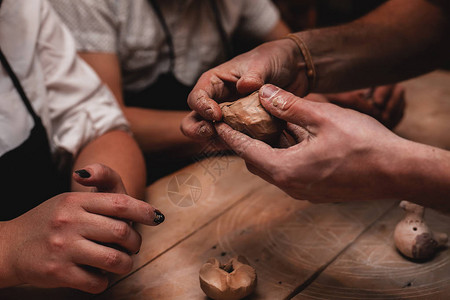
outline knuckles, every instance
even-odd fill
[[[120,241],[126,241],[129,236],[131,232],[131,229],[129,225],[124,222],[116,222],[113,227],[112,230],[113,233],[116,238]]]
[[[103,260],[104,260],[105,267],[106,269],[111,270],[115,273],[120,274],[124,274],[128,273],[132,270],[133,264],[131,257],[121,252],[117,251],[113,251],[107,253]]]
[[[109,199],[110,197],[111,202],[111,206],[112,210],[116,213],[121,213],[128,210],[128,209],[131,205],[130,200],[126,195],[122,194],[108,194]]]

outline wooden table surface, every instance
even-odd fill
[[[148,188],[147,200],[165,214],[167,220],[158,227],[137,226],[144,239],[140,253],[134,257],[134,270],[127,275],[111,277],[111,286],[101,295],[93,295],[69,289],[41,289],[29,286],[22,286],[0,290],[0,299],[109,299],[207,299],[199,285],[199,268],[212,256],[224,262],[236,254],[245,255],[257,272],[258,282],[256,290],[248,299],[450,299],[450,249],[444,248],[431,261],[419,263],[405,259],[396,251],[393,241],[393,229],[404,213],[398,206],[398,201],[386,200],[363,202],[316,204],[292,199],[282,191],[248,172],[242,159],[232,156],[220,156],[206,158],[160,180]],[[425,218],[432,229],[450,233],[450,217],[427,208]],[[407,125],[401,123],[402,134],[408,136]]]

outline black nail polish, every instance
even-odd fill
[[[153,211],[155,212],[156,217],[154,219],[154,223],[158,224],[162,223],[165,219],[165,216],[158,210]]]
[[[76,170],[75,173],[79,175],[82,178],[88,178],[92,175],[89,172],[84,169],[79,169],[81,170]]]

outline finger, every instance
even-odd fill
[[[277,148],[288,148],[293,145],[296,144],[295,139],[285,131],[283,131],[280,135],[280,136],[277,143],[275,144],[279,147]]]
[[[266,84],[259,91],[260,102],[269,113],[276,117],[301,126],[305,128],[315,124],[322,119],[319,113],[321,105],[327,105],[327,103],[317,103],[300,98],[275,86],[270,84]]]
[[[215,74],[220,71],[215,68],[203,74],[199,79],[193,89],[188,96],[188,104],[191,109],[199,113],[201,117],[207,120],[214,120],[219,121],[222,117],[222,112],[216,101],[220,101],[228,98],[235,90],[235,83],[238,79],[233,77],[227,78],[224,76],[224,80]],[[226,69],[225,72],[220,73],[226,73]]]
[[[218,134],[222,139],[233,151],[247,162],[257,167],[268,174],[271,174],[271,172],[274,168],[273,164],[276,160],[274,156],[277,150],[273,148],[261,141],[252,138],[240,132],[234,130],[226,124],[221,122],[214,125]]]
[[[78,265],[73,265],[72,267],[65,271],[65,282],[67,283],[62,285],[62,286],[83,291],[89,293],[93,294],[97,294],[103,292],[108,286],[108,279],[106,275],[98,269],[88,268],[82,267]],[[61,285],[57,285],[59,286],[54,287],[61,287]]]
[[[98,215],[90,215],[88,220],[85,221],[90,225],[84,227],[80,233],[84,238],[105,244],[115,244],[126,250],[130,253],[137,253],[140,248],[142,240],[141,235],[128,223],[120,220]]]
[[[113,273],[118,274],[125,274],[131,271],[133,264],[132,258],[127,254],[116,249],[87,240],[80,240],[75,247],[77,251],[73,251],[72,255],[72,259],[76,264],[89,266]]]
[[[182,133],[188,137],[198,140],[199,139],[206,139],[215,135],[215,130],[213,125],[209,122],[204,120],[197,112],[193,111],[194,112],[189,113],[186,117],[182,119],[180,127]]]
[[[392,129],[400,122],[403,117],[404,111],[406,106],[406,102],[404,96],[404,87],[398,86],[394,91],[392,95],[392,100],[388,104],[388,106],[383,114],[383,119],[387,120],[388,124],[388,128]]]
[[[82,207],[87,211],[91,213],[127,220],[153,226],[158,225],[165,220],[165,216],[158,210],[154,208],[149,204],[143,201],[135,199],[125,194],[105,193],[100,193],[92,194],[86,193],[87,197],[82,204]]]
[[[374,106],[382,110],[385,108],[389,101],[393,92],[395,85],[388,85],[384,86],[376,87],[374,90],[372,99],[373,99]]]
[[[300,143],[306,139],[309,138],[310,134],[309,132],[300,126],[293,124],[288,122],[286,126],[286,130],[294,139],[296,143]]]
[[[74,180],[80,184],[85,186],[89,186],[96,187],[98,192],[117,193],[126,193],[126,190],[119,174],[110,168],[102,164],[92,164],[87,166],[82,169],[76,170],[73,175]]]
[[[252,65],[239,79],[236,84],[237,91],[241,94],[248,94],[257,90],[263,86],[265,82],[265,78],[262,78],[263,71],[260,66],[259,68],[257,65]]]
[[[391,94],[390,92],[389,98],[384,111],[383,114],[384,116],[388,116],[393,113],[394,110],[398,107],[402,106],[402,102],[404,102],[405,101],[404,96],[404,89],[402,86],[398,85],[394,88],[393,88]]]

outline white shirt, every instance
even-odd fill
[[[112,129],[128,129],[128,124],[110,91],[104,86],[91,68],[76,56],[75,42],[70,33],[46,0],[4,0],[0,10],[0,47],[23,87],[35,111],[40,117],[47,131],[52,153],[68,152],[74,156],[87,143]],[[33,120],[23,103],[5,69],[0,64],[0,156],[17,147],[27,139],[34,124]]]
[[[122,70],[124,90],[131,91],[141,90],[155,81],[159,75],[169,70],[169,50],[164,32],[156,15],[147,0],[50,0],[51,3],[72,31],[77,42],[77,49],[82,52],[97,52],[114,53],[118,55]],[[157,0],[173,38],[176,57],[174,75],[184,85],[193,85],[202,73],[215,66],[224,59],[223,47],[216,24],[216,20],[209,0]],[[262,38],[272,30],[279,20],[279,12],[274,4],[268,0],[215,0],[218,5],[222,23],[228,37],[238,31],[255,38]]]

